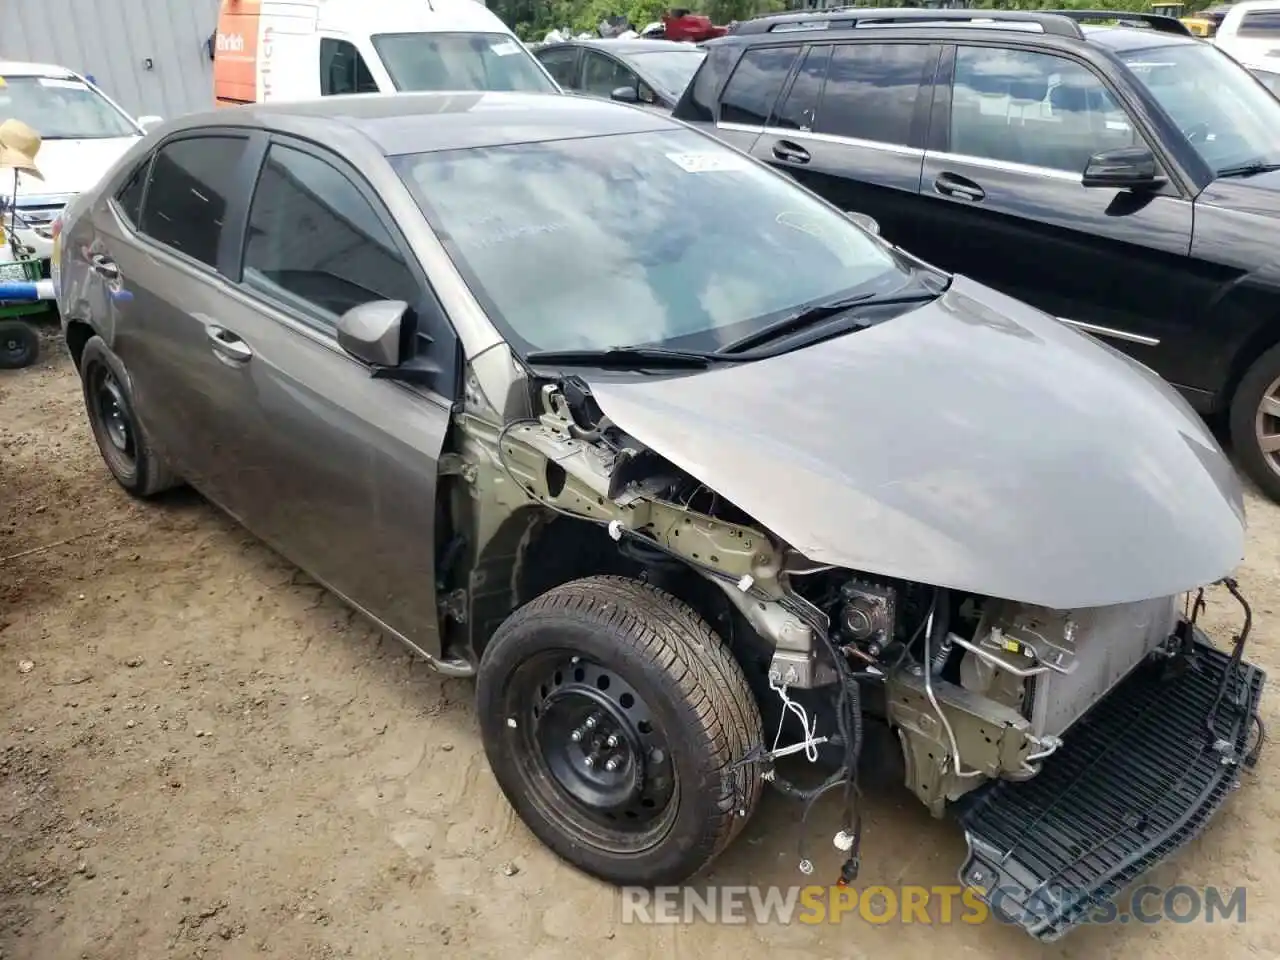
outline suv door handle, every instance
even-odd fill
[[[118,266],[110,259],[102,254],[93,254],[90,259],[92,267],[99,275],[108,280],[114,280],[120,278],[120,271]]]
[[[779,160],[801,164],[808,163],[811,158],[809,153],[805,149],[790,141],[782,140],[774,144],[772,150],[773,156]]]
[[[976,202],[983,200],[986,192],[976,182],[955,174],[944,172],[937,177],[933,184],[934,190],[940,194]]]
[[[208,325],[205,330],[213,350],[220,360],[224,360],[232,365],[238,365],[246,362],[252,358],[253,352],[246,342],[233,332],[222,327],[214,325]]]

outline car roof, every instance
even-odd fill
[[[0,76],[8,76],[13,77],[24,76],[68,78],[76,75],[73,71],[61,66],[50,64],[4,60],[0,59]]]
[[[165,125],[167,133],[210,127],[244,126],[300,136],[322,143],[356,136],[370,143],[385,156],[631,133],[665,129],[683,129],[682,125],[656,112],[597,99],[557,94],[463,91],[332,96],[303,101],[252,104],[187,115]]]
[[[885,8],[842,7],[825,10],[765,15],[742,23],[729,35],[709,41],[707,45],[740,42],[780,42],[792,38],[799,41],[817,34],[832,39],[866,38],[870,29],[878,36],[896,39],[906,36],[954,39],[958,32],[1017,36],[1025,42],[1027,36],[1042,37],[1049,44],[1086,41],[1115,49],[1129,49],[1176,43],[1201,43],[1177,19],[1139,12],[1094,10],[1085,11]],[[1095,23],[1109,13],[1134,25]]]
[[[578,40],[573,39],[546,44],[540,49],[547,49],[563,46],[580,46],[600,49],[623,56],[628,55],[663,51],[702,52],[700,48],[692,44],[682,42],[656,39],[642,39],[590,38]]]

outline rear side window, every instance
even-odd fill
[[[1246,38],[1251,37],[1256,38],[1275,39],[1280,38],[1280,10],[1268,10],[1245,13],[1238,30],[1238,36]]]
[[[537,56],[558,84],[567,89],[576,87],[576,68],[578,57],[578,49],[570,47],[552,49],[538,52]]]
[[[808,50],[784,103],[780,107],[771,125],[785,129],[810,131],[813,127],[833,48],[829,45],[812,47]]]
[[[141,206],[151,160],[150,156],[138,165],[120,190],[116,193],[116,202],[128,221],[136,228],[140,224]]]
[[[201,136],[182,139],[163,146],[156,155],[139,225],[142,232],[154,240],[210,266],[215,266],[227,202],[239,163],[247,147],[247,139],[227,136]]]
[[[798,55],[799,46],[765,47],[750,49],[745,52],[730,79],[721,98],[720,122],[741,124],[760,127],[764,126]]]
[[[306,152],[280,145],[271,146],[252,201],[244,258],[244,279],[249,285],[318,316],[323,327],[333,329],[339,316],[354,306],[378,300],[402,300],[414,306],[419,299],[419,285],[373,206],[347,176],[330,163]]]
[[[912,125],[923,84],[931,81],[937,58],[937,49],[927,44],[850,44],[837,47],[832,56],[814,129],[818,132],[887,144],[910,145]]]
[[[375,93],[379,91],[376,81],[356,46],[348,41],[323,37],[320,48],[320,87],[322,95],[336,95],[358,93]]]

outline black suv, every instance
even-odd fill
[[[759,18],[706,45],[708,54],[673,114],[781,169],[841,208],[871,215],[893,243],[950,271],[965,274],[1114,343],[1176,385],[1202,415],[1225,414],[1241,464],[1269,496],[1280,500],[1280,101],[1241,66],[1170,18],[1134,13],[847,9]],[[1089,383],[1080,383],[1080,403],[1089,403]]]

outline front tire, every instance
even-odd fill
[[[137,417],[129,387],[129,381],[123,365],[99,336],[92,336],[86,343],[81,356],[80,371],[86,408],[93,434],[106,465],[119,485],[134,497],[145,499],[178,485],[179,481],[155,449]]]
[[[1229,415],[1230,434],[1234,451],[1244,471],[1272,500],[1280,501],[1280,346],[1276,346],[1261,355],[1248,370],[1240,382],[1232,399]]]
[[[483,654],[477,676],[477,705],[485,751],[500,787],[520,817],[547,847],[586,873],[616,885],[679,884],[710,864],[741,830],[756,806],[761,788],[758,763],[735,766],[762,738],[760,714],[741,670],[720,638],[692,608],[655,587],[624,578],[599,576],[563,584],[520,608],[499,627]]]

